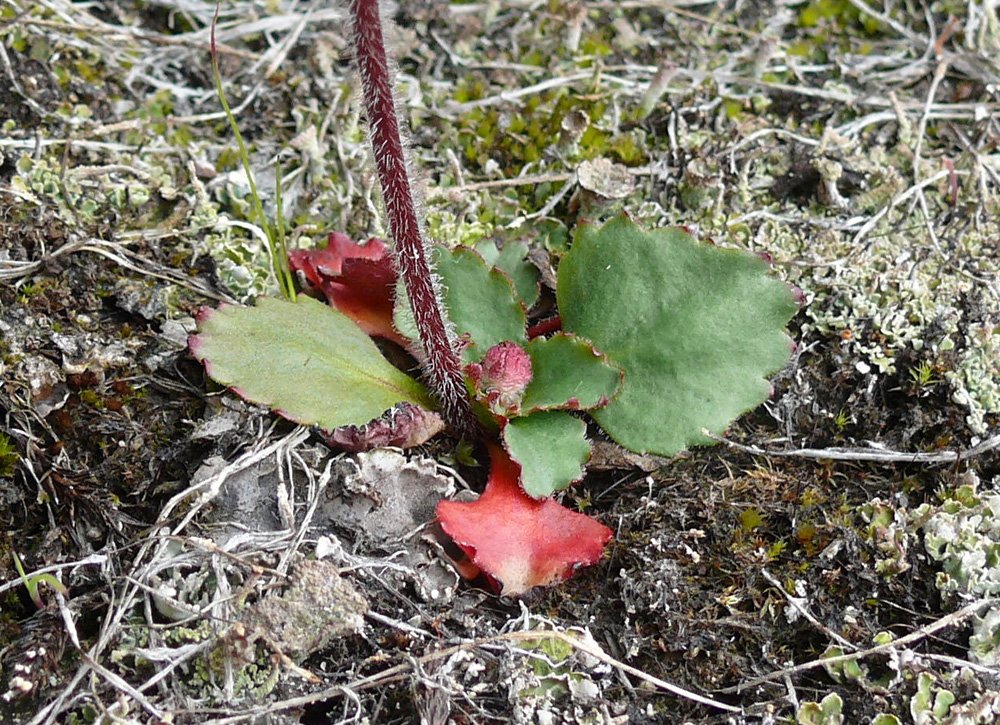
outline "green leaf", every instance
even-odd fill
[[[915,722],[941,722],[947,715],[951,706],[955,701],[955,696],[951,691],[938,687],[936,681],[932,675],[923,671],[918,677],[918,686],[917,691],[911,699],[910,704],[910,712]]]
[[[547,339],[537,338],[527,343],[525,350],[531,359],[533,376],[525,391],[520,408],[526,413],[536,409],[568,408],[573,409],[590,409],[604,404],[613,397],[620,384],[622,376],[621,370],[607,362],[604,355],[599,352],[588,342],[572,335],[561,333]]]
[[[540,294],[537,269],[527,261],[528,245],[521,241],[509,241],[504,244],[502,249],[498,249],[496,243],[491,239],[483,239],[473,247],[483,258],[487,264],[495,267],[506,273],[512,282],[518,298],[526,309],[530,309],[538,299]]]
[[[392,322],[394,327],[400,335],[410,341],[414,349],[420,350],[419,333],[409,301],[405,285],[401,278],[396,281],[394,293],[393,318]]]
[[[831,678],[838,683],[849,682],[866,683],[868,672],[856,659],[824,663],[823,667]],[[845,653],[842,647],[830,645],[826,648],[821,656],[822,660],[841,658]]]
[[[307,296],[300,296],[297,302],[261,297],[254,307],[223,306],[204,315],[199,322],[199,333],[191,338],[190,347],[195,356],[205,363],[208,374],[246,399],[269,406],[287,418],[305,424],[314,424],[329,430],[345,425],[364,425],[398,403],[406,401],[426,408],[435,408],[423,386],[387,362],[370,338],[347,316]]]
[[[289,266],[287,247],[284,234],[280,184],[282,177],[279,164],[276,177],[276,201],[277,211],[274,227],[269,223],[262,206],[252,171],[248,153],[237,123],[228,103],[223,87],[219,66],[216,42],[216,28],[218,17],[218,11],[211,25],[211,53],[213,74],[217,95],[238,145],[239,154],[250,189],[254,210],[268,243],[272,269],[284,298],[294,301],[295,295],[295,277]]]
[[[44,603],[39,594],[38,590],[39,584],[44,583],[65,596],[69,596],[69,591],[60,581],[50,574],[34,574],[30,576],[26,575],[19,557],[14,551],[11,551],[15,567],[23,584],[27,590],[31,599],[39,609],[44,609]]]
[[[721,434],[735,417],[765,401],[769,388],[765,376],[782,368],[789,358],[790,344],[783,327],[798,309],[788,285],[768,277],[766,262],[749,253],[700,243],[682,229],[644,230],[623,215],[600,227],[581,224],[571,249],[559,266],[557,299],[565,330],[585,337],[625,370],[625,378],[616,400],[591,414],[616,441],[634,451],[672,455],[692,445],[713,442],[701,432],[702,428]]]
[[[481,256],[469,247],[460,246],[450,250],[437,246],[435,250],[436,267],[444,288],[444,298],[449,317],[460,336],[467,335],[472,344],[462,352],[465,363],[479,361],[490,347],[504,341],[521,342],[525,340],[525,312],[515,297],[511,281],[503,272],[488,266]]]
[[[584,476],[583,466],[590,457],[590,444],[586,437],[586,426],[584,422],[563,411],[536,412],[528,417],[510,419],[503,431],[504,443],[513,460],[521,465],[521,485],[527,494],[536,498],[548,496]]]

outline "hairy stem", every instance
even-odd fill
[[[395,264],[405,286],[425,355],[425,369],[431,389],[437,395],[446,419],[463,433],[472,434],[478,428],[465,385],[461,362],[447,324],[429,257],[429,246],[424,238],[414,202],[392,91],[392,81],[385,50],[378,0],[351,0],[350,6],[353,19],[353,40],[374,156],[395,248]]]

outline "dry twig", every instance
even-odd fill
[[[959,610],[949,614],[909,634],[887,643],[864,650],[826,658],[821,658],[773,672],[767,675],[742,682],[735,686],[717,690],[721,694],[732,694],[742,692],[752,687],[771,682],[818,668],[861,659],[874,655],[883,654],[904,646],[908,646],[940,631],[959,624],[988,606],[1000,601],[996,599],[983,599],[971,603]]]
[[[1000,447],[1000,434],[990,437],[965,451],[946,451],[938,453],[919,452],[911,453],[874,449],[839,448],[817,449],[770,450],[751,445],[740,444],[715,435],[704,429],[703,434],[732,448],[756,455],[780,457],[795,457],[820,460],[863,461],[890,464],[920,463],[927,464],[948,464],[965,461],[977,457]]]

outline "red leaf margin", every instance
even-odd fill
[[[437,516],[442,528],[482,571],[501,585],[501,594],[508,596],[517,596],[535,587],[548,585],[568,578],[580,567],[597,563],[613,533],[609,528],[586,515],[571,511],[550,498],[533,499],[524,492],[519,483],[521,468],[503,448],[490,443],[491,470],[486,488],[478,500],[471,502],[441,501],[437,507]]]

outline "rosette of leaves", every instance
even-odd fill
[[[474,504],[442,504],[437,511],[442,527],[508,595],[570,575],[577,566],[596,562],[611,532],[603,525],[562,508],[550,495],[582,477],[590,451],[583,414],[589,414],[612,438],[633,451],[671,455],[689,446],[712,442],[702,431],[721,433],[734,417],[764,401],[770,389],[765,377],[785,365],[791,346],[783,328],[798,307],[790,287],[767,276],[767,263],[751,254],[703,243],[680,229],[646,231],[622,215],[601,226],[582,222],[559,266],[556,295],[562,329],[549,337],[528,338],[525,315],[539,295],[537,275],[526,259],[526,244],[433,247],[423,234],[407,172],[377,0],[351,0],[353,41],[379,178],[396,251],[376,239],[363,246],[335,233],[325,251],[293,253],[291,264],[332,307],[301,297],[299,301],[260,300],[253,308],[227,307],[203,311],[189,346],[209,375],[249,400],[265,404],[291,419],[331,430],[330,441],[359,450],[368,445],[416,445],[442,426],[434,408],[460,433],[483,436],[490,447],[491,475],[482,498]],[[430,390],[384,359],[369,335],[401,344],[421,365]]]
[[[582,478],[591,450],[581,412],[590,415],[614,440],[635,451],[671,455],[692,445],[710,443],[702,429],[721,433],[734,417],[762,402],[769,392],[766,377],[786,363],[791,345],[783,327],[798,307],[789,286],[768,276],[767,263],[752,254],[707,244],[678,229],[646,231],[622,215],[601,226],[582,224],[558,271],[557,298],[564,328],[549,337],[527,338],[526,310],[539,291],[523,245],[491,255],[466,246],[433,248],[434,261],[441,280],[443,302],[459,341],[468,392],[487,437],[497,440],[518,472],[521,492],[540,501]],[[414,409],[432,416],[436,401],[420,383],[387,362],[367,334],[400,341],[414,351],[411,314],[404,299],[361,304],[371,298],[370,279],[378,277],[384,295],[395,295],[402,287],[386,281],[387,247],[350,246],[339,236],[330,244],[349,259],[342,264],[330,260],[330,249],[315,252],[315,261],[298,255],[296,262],[334,307],[327,307],[305,297],[298,303],[262,300],[253,308],[224,307],[204,313],[190,347],[213,377],[248,399],[265,404],[298,422],[351,431],[352,449],[393,441],[421,442],[425,436],[385,434],[392,420],[410,421]],[[402,403],[411,414],[381,417],[378,427],[370,422]],[[446,531],[460,529],[447,515],[441,517]],[[334,430],[331,441],[344,441],[348,435]],[[474,554],[477,541],[458,542]],[[431,434],[441,427],[416,425]],[[366,439],[364,430],[380,431]]]

